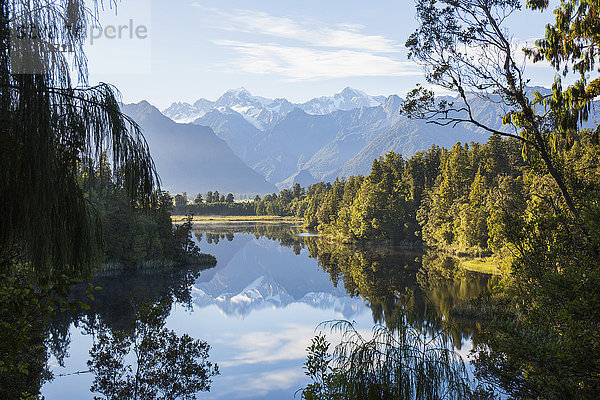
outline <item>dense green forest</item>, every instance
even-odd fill
[[[147,205],[139,206],[131,202],[123,186],[122,175],[112,170],[105,154],[102,154],[96,166],[90,159],[82,173],[82,186],[102,225],[102,237],[104,248],[104,268],[120,267],[129,268],[195,263],[200,264],[213,265],[217,262],[212,256],[200,253],[199,248],[193,243],[191,230],[192,224],[188,220],[174,227],[171,222],[171,215],[173,207],[173,198],[165,191],[155,191]]]
[[[175,212],[203,214],[203,210],[210,207],[228,206],[223,211],[234,210],[233,215],[270,215],[293,216],[303,219],[307,227],[315,229],[321,233],[345,241],[386,240],[394,244],[409,244],[421,241],[441,249],[470,254],[489,254],[492,247],[500,249],[502,239],[495,227],[495,196],[501,186],[522,184],[526,169],[521,147],[516,141],[492,135],[486,144],[473,143],[462,145],[458,143],[450,150],[434,146],[430,150],[419,152],[406,161],[401,155],[391,152],[375,160],[370,175],[338,179],[332,183],[318,183],[302,189],[297,183],[292,189],[256,198],[253,202],[181,204],[175,208]]]

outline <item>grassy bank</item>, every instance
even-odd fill
[[[461,259],[459,264],[463,269],[475,272],[488,274],[499,275],[501,274],[501,271],[497,261],[491,258],[485,258],[483,259],[471,259],[467,260]]]

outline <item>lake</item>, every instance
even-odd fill
[[[217,266],[204,270],[193,268],[169,268],[123,273],[107,274],[94,280],[94,285],[102,287],[88,309],[59,315],[52,325],[54,355],[51,364],[55,379],[44,386],[42,392],[47,400],[93,399],[89,389],[94,377],[90,373],[72,374],[87,369],[86,362],[99,325],[126,331],[132,326],[136,305],[145,299],[155,301],[168,295],[175,299],[166,326],[180,334],[186,333],[211,344],[210,359],[219,365],[220,375],[213,378],[211,391],[197,394],[200,399],[290,399],[308,382],[303,369],[307,347],[323,321],[343,319],[354,321],[359,329],[368,331],[377,323],[383,323],[399,309],[405,310],[410,323],[434,330],[450,318],[450,310],[455,303],[486,291],[492,280],[489,276],[454,270],[443,257],[422,254],[417,250],[398,249],[387,246],[362,248],[337,244],[288,225],[256,225],[244,226],[195,226],[194,236],[202,252],[213,254],[217,259]],[[464,323],[451,330],[451,340],[460,354],[467,354],[471,347],[472,325]],[[74,288],[74,296],[84,296],[84,288]]]

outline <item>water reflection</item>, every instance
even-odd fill
[[[317,289],[321,292],[334,290],[340,286],[352,298],[362,298],[372,311],[373,322],[382,323],[391,320],[396,313],[407,315],[411,324],[437,331],[442,324],[453,320],[451,312],[455,305],[488,291],[497,282],[493,277],[464,270],[459,267],[457,260],[448,255],[416,248],[410,249],[370,244],[366,246],[341,244],[313,234],[305,234],[299,227],[279,226],[223,227],[214,228],[197,226],[196,238],[201,242],[203,234],[208,243],[216,243],[224,238],[233,240],[235,233],[251,233],[257,238],[264,237],[292,249],[296,255],[306,248],[309,257],[315,259],[322,270],[328,274],[333,289],[326,284]],[[291,281],[292,286],[318,281],[320,276],[312,270],[300,271],[300,277],[287,270],[284,277],[275,277],[278,282]],[[475,328],[475,321],[462,321],[453,324],[454,343],[459,349],[462,341],[471,336]],[[247,302],[251,303],[251,293],[240,293]],[[273,294],[269,292],[261,294],[255,298],[267,298]],[[253,276],[263,280],[264,275],[255,271]],[[261,257],[257,255],[254,266],[260,264]],[[343,316],[349,320],[353,315],[348,313]],[[262,281],[253,281],[253,285],[261,285]],[[234,296],[234,302],[242,298]],[[294,290],[289,287],[284,293]],[[255,287],[247,287],[249,292]],[[229,283],[229,287],[236,286]]]
[[[458,263],[452,257],[434,252],[424,252],[413,249],[402,249],[389,246],[343,246],[322,238],[313,238],[305,241],[311,256],[318,259],[320,266],[329,274],[333,284],[337,286],[341,282],[350,296],[361,296],[371,307],[374,323],[389,323],[399,313],[405,316],[410,324],[416,327],[433,331],[439,331],[443,324],[450,329],[454,346],[460,349],[462,344],[466,339],[470,339],[476,328],[475,321],[453,321],[451,311],[455,305],[486,292],[496,282],[492,277],[459,269]]]
[[[64,362],[64,368],[55,366],[55,373],[67,373],[84,369],[86,357],[94,333],[100,325],[127,332],[133,325],[136,305],[145,300],[156,302],[166,298],[175,300],[166,327],[206,341],[214,348],[210,357],[222,367],[221,375],[215,379],[211,392],[202,394],[202,398],[250,398],[289,399],[306,381],[302,369],[307,347],[321,321],[341,318],[355,321],[367,331],[376,322],[384,323],[401,310],[413,325],[436,331],[442,322],[452,320],[451,309],[455,304],[484,292],[491,283],[490,277],[460,271],[455,263],[435,254],[424,254],[417,249],[408,250],[389,247],[368,247],[341,245],[313,235],[300,235],[302,228],[285,225],[252,225],[243,226],[195,225],[193,234],[202,251],[216,256],[217,267],[202,271],[197,268],[161,269],[98,276],[92,284],[102,287],[88,309],[60,314],[52,323],[52,347],[57,365]],[[71,377],[57,379],[44,388],[46,399],[91,398],[88,378]],[[458,349],[475,329],[474,323],[468,320],[452,329],[452,341]],[[73,296],[84,299],[86,285],[73,289]],[[74,395],[64,396],[66,389]]]

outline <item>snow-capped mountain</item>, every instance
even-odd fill
[[[295,108],[300,108],[309,114],[318,115],[325,115],[338,110],[350,110],[363,107],[371,107],[379,105],[386,99],[382,96],[371,96],[362,91],[347,87],[332,96],[324,96],[310,100],[306,103],[296,104],[290,102],[284,98],[271,99],[252,95],[246,88],[242,87],[237,89],[231,89],[222,94],[215,102],[201,98],[193,104],[182,102],[176,102],[163,111],[164,115],[180,123],[189,123],[203,116],[212,110],[232,110],[243,116],[247,121],[258,129],[263,131],[271,127]]]
[[[347,87],[341,91],[332,96],[324,96],[310,100],[303,104],[299,105],[299,107],[309,114],[324,115],[340,110],[346,111],[363,107],[372,107],[380,105],[385,100],[385,96],[371,96],[362,91]]]
[[[334,95],[315,98],[302,104],[294,104],[284,98],[272,99],[252,95],[248,90],[241,88],[227,91],[213,102],[202,98],[193,104],[174,103],[162,113],[170,118],[211,128],[219,138],[223,139],[243,162],[280,189],[289,187],[297,182],[305,185],[320,181],[331,181],[339,177],[368,173],[374,159],[390,151],[398,152],[407,159],[417,152],[430,148],[433,144],[449,148],[457,142],[484,142],[490,134],[471,124],[441,127],[422,120],[410,119],[401,114],[402,100],[397,94],[386,97],[369,95],[362,91],[347,87]],[[499,102],[491,101],[469,94],[469,99],[475,119],[488,126],[498,130],[509,129],[502,124],[502,118],[507,112]],[[459,105],[463,102],[459,97],[444,96],[440,98]],[[545,93],[547,88],[530,88]]]
[[[253,95],[243,88],[228,90],[215,101],[200,99],[192,105],[187,103],[174,103],[162,113],[175,120],[210,127],[218,137],[224,140],[245,163],[280,189],[288,187],[299,181],[304,185],[323,180],[333,180],[337,177],[368,173],[373,160],[391,150],[398,152],[407,157],[434,144],[451,147],[456,141],[484,141],[488,136],[468,125],[441,129],[421,121],[409,121],[400,114],[402,99],[396,95],[386,97],[369,95],[362,91],[347,87],[332,96],[322,96],[301,104],[294,104],[283,98],[271,99]],[[503,113],[497,104],[474,99],[474,113],[491,126],[500,128]],[[448,98],[449,102],[460,100]]]
[[[190,104],[185,102],[176,102],[171,104],[168,108],[162,111],[163,114],[178,123],[191,123],[200,116],[205,114]]]

